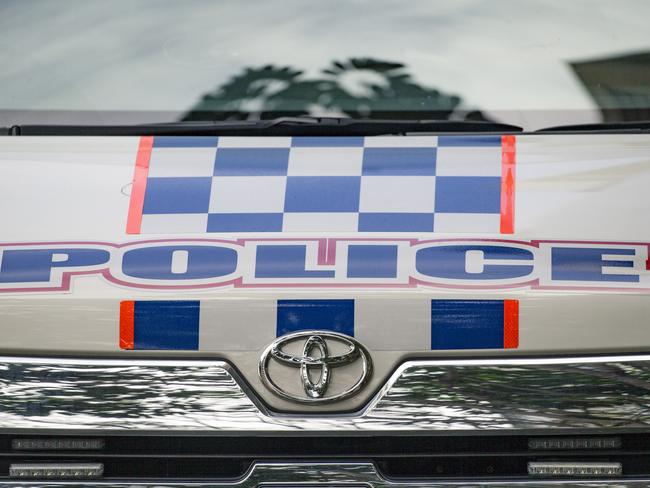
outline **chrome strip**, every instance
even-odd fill
[[[182,488],[224,487],[253,488],[260,486],[290,487],[303,486],[339,486],[385,488],[398,488],[417,487],[421,488],[472,487],[502,488],[505,486],[527,488],[576,488],[580,487],[643,488],[650,486],[650,479],[611,479],[603,478],[584,480],[514,480],[500,481],[496,480],[484,481],[469,480],[447,481],[402,481],[388,480],[382,477],[371,463],[258,463],[239,481],[209,481],[191,482],[175,481],[171,482],[159,481],[136,482],[120,481],[44,481],[40,482],[18,481],[0,481],[0,488],[16,488],[30,486],[46,488],[51,487],[104,487],[127,488],[131,487]]]
[[[306,433],[310,431],[338,432],[366,430],[379,431],[487,431],[545,429],[636,429],[650,427],[650,355],[577,358],[440,360],[436,361],[410,361],[402,365],[362,411],[351,414],[325,415],[301,415],[276,414],[266,410],[229,364],[220,361],[17,358],[0,357],[0,430],[39,429],[145,431],[204,431],[208,433],[291,431]]]

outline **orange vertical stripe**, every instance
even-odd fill
[[[504,135],[502,138],[502,164],[501,187],[500,224],[500,232],[503,234],[514,234],[515,203],[515,183],[516,173],[515,169],[516,163],[516,139],[514,135]]]
[[[141,224],[149,165],[150,157],[153,145],[153,136],[142,136],[140,140],[136,161],[132,185],[130,202],[127,221],[126,234],[139,234],[141,229]]]
[[[120,304],[120,334],[119,345],[121,349],[131,350],[134,349],[134,301],[122,301]]]
[[[504,349],[518,348],[519,344],[519,300],[504,300]]]

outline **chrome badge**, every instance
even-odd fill
[[[272,391],[279,396],[292,401],[304,403],[322,403],[338,401],[349,397],[359,391],[369,379],[372,372],[372,364],[368,351],[353,338],[343,334],[327,331],[301,331],[283,336],[274,341],[264,352],[259,365],[259,374],[264,384]]]

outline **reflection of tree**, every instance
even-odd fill
[[[607,363],[557,366],[518,366],[422,368],[407,371],[393,387],[387,398],[380,403],[383,411],[373,413],[401,417],[411,415],[414,421],[421,420],[434,425],[456,426],[462,428],[529,427],[533,426],[558,428],[593,427],[620,427],[650,424],[650,369],[644,363],[628,364]]]
[[[328,67],[322,70],[319,77],[309,78],[301,71],[288,67],[265,66],[260,68],[248,68],[211,92],[207,94],[185,115],[184,120],[269,118],[287,115],[321,115],[325,113],[340,116],[384,118],[396,117],[414,119],[448,119],[460,104],[461,100],[458,96],[444,94],[435,89],[421,86],[413,80],[403,64],[367,58],[354,58],[343,62],[335,61]],[[477,111],[467,117],[477,120],[483,119]]]
[[[646,51],[578,62],[570,63],[571,67],[588,92],[601,110],[604,122],[633,121],[641,121],[650,119],[650,51]]]
[[[275,417],[274,423],[293,428],[358,424],[366,428],[490,429],[515,428],[604,428],[646,426],[650,424],[650,365],[643,362],[593,364],[521,366],[517,365],[485,366],[414,366],[406,369],[381,400],[360,419]],[[73,365],[6,365],[0,365],[0,426],[17,428],[39,424],[44,427],[89,426],[123,428],[135,425],[139,428],[238,428],[260,428],[260,413],[229,373],[219,366]]]
[[[45,427],[58,427],[70,423],[117,428],[122,428],[135,421],[141,427],[159,427],[166,422],[177,427],[194,426],[218,420],[222,425],[236,424],[243,411],[256,412],[241,390],[236,388],[233,378],[220,366],[112,366],[36,365],[0,364],[0,427],[22,427],[21,422],[39,422]]]

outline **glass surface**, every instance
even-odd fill
[[[210,1],[116,0],[109,1],[69,0],[65,2],[6,0],[0,3],[0,125],[27,123],[141,123],[193,119],[251,119],[300,114],[361,117],[484,119],[515,124],[531,129],[558,124],[650,119],[650,3],[646,0],[496,0],[336,0],[307,3],[301,0],[243,2],[236,0]]]

